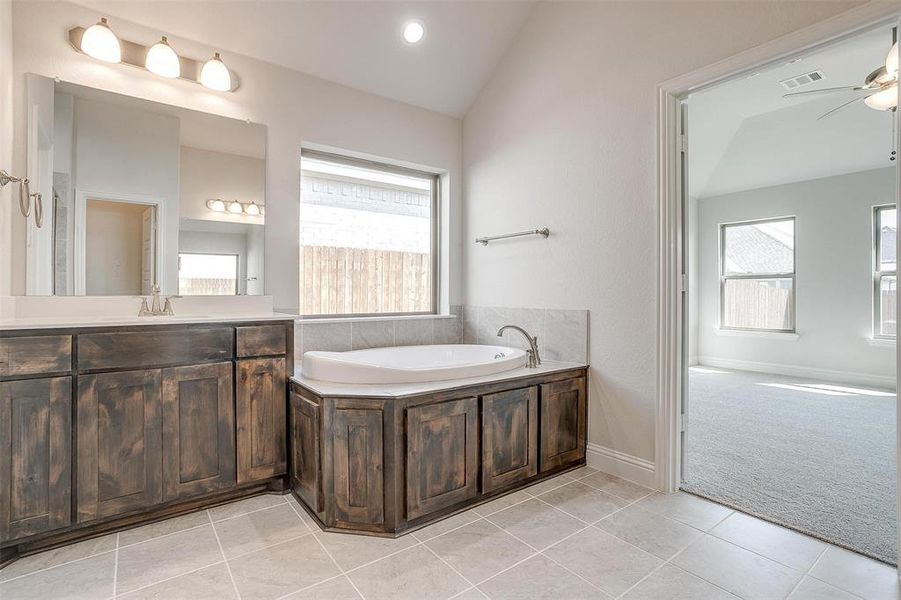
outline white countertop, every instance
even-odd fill
[[[0,319],[0,331],[15,330],[128,326],[155,325],[168,325],[202,323],[222,323],[248,321],[277,321],[294,320],[294,315],[280,313],[262,313],[256,314],[184,315],[147,317],[129,316],[87,316],[83,317],[71,316],[49,317],[21,317]]]
[[[538,368],[523,367],[495,374],[475,377],[438,381],[414,383],[379,384],[357,384],[339,383],[306,378],[301,373],[301,363],[296,363],[291,380],[308,388],[320,396],[330,396],[353,397],[357,396],[389,398],[422,394],[493,382],[502,381],[569,370],[588,366],[582,363],[550,361],[545,360]]]

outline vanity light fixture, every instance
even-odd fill
[[[228,205],[228,212],[234,214],[242,214],[244,209],[241,203],[235,200]]]
[[[221,59],[220,54],[216,52],[213,58],[209,60],[203,65],[200,75],[200,80],[201,84],[208,88],[218,91],[229,91],[232,85],[230,72],[224,63]]]
[[[121,63],[121,48],[119,40],[115,33],[109,28],[107,18],[102,17],[99,22],[91,26],[85,30],[81,39],[80,48],[83,52],[96,59],[111,63]]]
[[[162,36],[161,41],[152,46],[147,53],[145,67],[150,71],[158,75],[169,78],[178,78],[180,75],[180,65],[179,58],[169,44],[166,36]]]
[[[410,45],[418,44],[423,38],[425,34],[425,27],[423,22],[417,19],[413,19],[405,22],[403,29],[403,37],[405,42]]]
[[[211,210],[215,212],[226,212],[226,206],[224,202],[220,199],[206,200],[206,206]]]
[[[251,203],[244,206],[244,213],[250,216],[258,216],[261,214],[260,207],[252,200]]]

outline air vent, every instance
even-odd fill
[[[823,80],[825,77],[822,71],[817,70],[787,79],[778,82],[787,90],[794,90]]]

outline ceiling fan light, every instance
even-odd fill
[[[178,78],[180,75],[180,62],[178,57],[174,51],[168,43],[166,36],[162,36],[161,41],[157,43],[149,49],[146,58],[145,65],[148,70],[158,75],[169,78]]]
[[[91,57],[110,63],[121,63],[121,48],[119,40],[109,27],[105,16],[98,23],[93,25],[84,31],[80,44],[81,50]]]
[[[886,58],[885,65],[887,73],[893,77],[897,77],[899,69],[899,45],[897,41],[893,45]]]
[[[893,85],[876,93],[866,97],[863,102],[869,107],[876,110],[885,111],[896,108],[898,103],[898,90],[897,85]]]
[[[200,77],[200,82],[206,87],[218,91],[229,91],[232,85],[230,72],[224,63],[221,59],[220,55],[217,51],[213,58],[207,61],[202,67]]]
[[[240,202],[236,200],[228,205],[228,212],[234,214],[241,214],[243,211],[243,207]]]

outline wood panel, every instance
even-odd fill
[[[586,449],[587,411],[586,382],[583,377],[540,385],[540,409],[541,415],[540,440],[540,468],[542,472],[575,463],[584,460]]]
[[[308,506],[316,512],[322,512],[322,486],[320,452],[320,405],[296,393],[290,393],[290,430],[291,465],[290,470],[292,488]]]
[[[236,409],[237,441],[237,474],[238,484],[285,474],[287,465],[286,434],[287,392],[284,357],[283,358],[247,359],[237,361]]]
[[[48,335],[46,336],[9,337],[0,337],[0,377],[11,377],[37,374],[69,372],[72,366],[71,345],[71,335]]]
[[[502,488],[536,475],[538,471],[538,387],[528,387],[482,396],[482,492],[485,493]]]
[[[334,416],[334,481],[335,519],[339,525],[381,525],[384,521],[383,430],[383,416],[381,410],[374,410],[350,408],[336,408]]]
[[[0,383],[0,513],[0,541],[9,541],[66,526],[71,520],[71,377],[60,377]]]
[[[284,325],[238,327],[236,331],[237,349],[237,356],[242,358],[247,357],[275,355],[286,354],[287,336],[285,324]]]
[[[81,376],[78,383],[77,418],[77,520],[83,522],[151,506],[162,501],[162,455],[161,370],[142,370]]]
[[[163,480],[164,500],[168,501],[222,489],[235,484],[236,478],[232,363],[228,362],[164,369],[162,375]]]
[[[478,477],[479,467],[478,402],[474,396],[435,404],[413,407],[407,410],[406,426],[407,442],[406,455],[407,519],[413,519],[472,498],[478,494]]]
[[[232,359],[234,346],[233,329],[222,327],[210,328],[188,328],[158,331],[152,328],[140,331],[108,332],[78,335],[78,362],[80,370],[115,369],[200,363]]]

